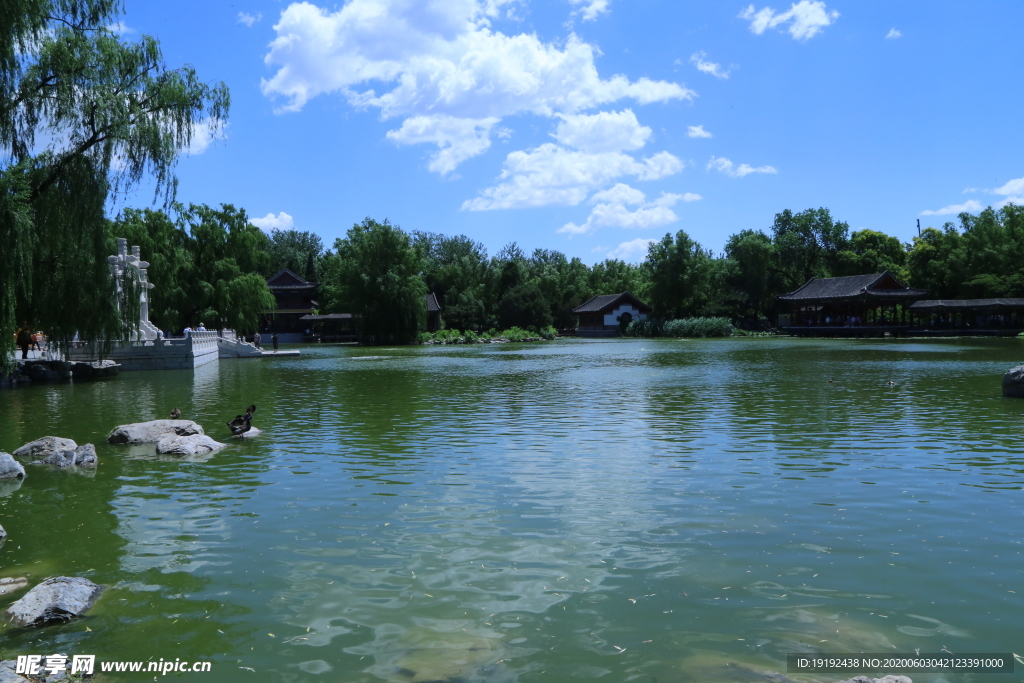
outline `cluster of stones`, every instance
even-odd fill
[[[14,627],[31,628],[67,622],[81,615],[91,607],[104,588],[83,577],[58,576],[45,579],[4,611],[4,616]],[[191,420],[157,420],[118,426],[106,439],[113,444],[155,444],[157,453],[190,456],[216,451],[226,446],[205,435],[201,426]],[[21,479],[26,476],[25,468],[16,458],[31,459],[30,464],[50,465],[59,468],[95,468],[99,462],[93,444],[77,445],[73,440],[61,437],[47,436],[22,446],[12,454],[0,453],[0,479]],[[0,683],[35,683],[35,679],[24,677],[16,672],[14,661],[1,661],[0,666]],[[20,591],[29,585],[26,577],[0,578],[0,596]],[[7,532],[0,525],[0,544],[7,538]]]
[[[157,420],[148,422],[123,425],[116,427],[107,438],[109,444],[156,444],[157,454],[192,456],[213,452],[227,446],[205,435],[202,427],[191,420]]]
[[[94,469],[99,464],[94,444],[77,445],[75,441],[61,437],[47,436],[22,446],[11,454],[0,452],[0,479],[24,478],[26,474],[24,467],[16,458],[31,459],[29,465],[51,465],[59,468],[76,467]]]

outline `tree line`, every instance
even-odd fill
[[[959,224],[947,223],[940,229],[927,228],[908,243],[879,231],[864,229],[851,232],[848,223],[835,220],[827,208],[778,212],[768,230],[743,230],[727,238],[723,253],[715,255],[681,230],[652,243],[643,262],[634,264],[611,258],[591,266],[554,250],[536,249],[529,254],[513,241],[491,257],[483,245],[465,236],[415,231],[408,233],[385,221],[365,220],[314,258],[323,312],[350,312],[362,315],[365,335],[389,334],[392,339],[412,339],[422,320],[422,294],[433,292],[444,309],[443,318],[448,328],[477,331],[515,327],[538,330],[550,325],[565,329],[576,325],[572,310],[593,296],[629,291],[651,304],[660,319],[725,318],[754,327],[765,324],[776,309],[776,299],[812,279],[891,271],[897,278],[913,287],[928,289],[932,298],[1024,297],[1024,207],[1009,204],[999,209],[988,208],[978,215],[960,214]]]

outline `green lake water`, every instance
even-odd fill
[[[94,476],[33,466],[22,485],[0,483],[0,522],[11,536],[0,549],[0,577],[82,575],[109,588],[85,618],[41,630],[0,629],[0,654],[96,654],[99,660],[211,660],[213,673],[168,675],[178,680],[425,683],[429,681],[756,681],[784,669],[789,652],[1024,652],[1024,502],[1024,401],[1001,397],[1000,374],[1024,360],[1024,343],[1017,340],[868,341],[734,340],[562,340],[548,343],[404,348],[302,347],[301,358],[226,360],[194,371],[125,373],[113,380],[0,391],[0,450],[7,451],[47,434],[96,444],[101,463]],[[117,424],[164,418],[174,406],[223,441],[227,422],[251,402],[259,406],[253,423],[263,432],[198,462],[154,457],[151,448],[106,445],[105,436]],[[978,676],[913,674],[914,681],[982,681]],[[839,680],[847,675],[793,676],[800,680]],[[124,674],[119,680],[148,680],[153,674]],[[0,597],[4,609],[25,591]]]

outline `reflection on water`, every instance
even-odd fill
[[[131,373],[112,381],[30,388],[0,393],[0,450],[52,433],[96,444],[102,464],[93,480],[34,466],[27,481],[0,486],[0,521],[12,537],[0,550],[0,577],[81,574],[110,587],[87,619],[37,632],[2,631],[5,652],[68,651],[115,659],[213,659],[217,680],[356,681],[372,682],[602,680],[777,680],[789,652],[898,651],[1010,652],[1023,622],[1015,580],[1019,577],[1024,403],[1000,398],[999,375],[1018,361],[1023,347],[1015,340],[853,342],[756,339],[701,341],[583,341],[465,347],[304,348],[302,358],[226,361],[190,372]],[[103,438],[115,424],[165,417],[174,406],[230,447],[194,462],[155,456],[145,448],[107,446]],[[229,441],[225,421],[255,402],[257,438]]]

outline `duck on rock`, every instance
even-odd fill
[[[232,420],[227,423],[232,432],[236,436],[241,435],[247,432],[251,429],[252,414],[256,411],[256,405],[254,404],[248,407],[244,415],[238,415]]]

